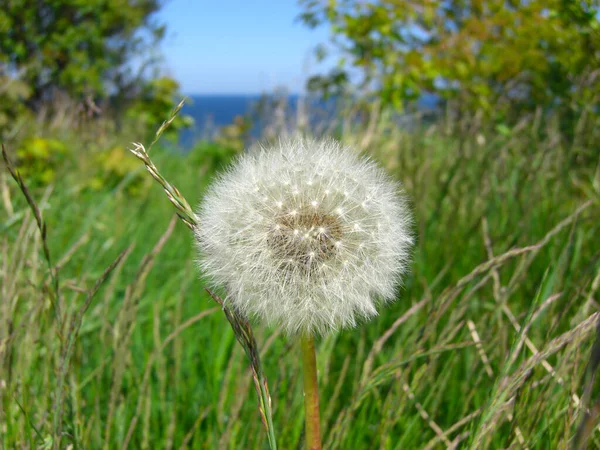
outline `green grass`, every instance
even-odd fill
[[[324,449],[502,448],[568,448],[582,417],[581,400],[594,332],[600,276],[598,155],[583,164],[573,160],[574,148],[549,127],[546,133],[532,133],[528,127],[510,134],[447,133],[438,127],[409,133],[383,128],[368,138],[369,151],[403,182],[413,202],[418,238],[411,274],[405,281],[398,301],[382,311],[379,317],[357,329],[338,332],[317,342]],[[193,239],[156,183],[147,184],[138,196],[131,196],[127,184],[146,175],[141,167],[115,187],[95,191],[85,188],[86,174],[72,168],[59,173],[52,187],[31,190],[47,226],[47,240],[53,268],[58,264],[59,300],[56,300],[38,226],[21,192],[5,170],[0,242],[0,442],[2,448],[51,448],[60,432],[60,448],[118,449],[123,448],[268,449],[247,361],[223,313],[203,290],[204,283],[195,266]],[[299,346],[274,330],[255,326],[271,394],[279,449],[302,449],[304,420]],[[153,148],[151,156],[163,175],[195,205],[220,162],[212,146],[199,146],[187,157]],[[121,260],[94,296],[88,295],[107,267],[125,250]],[[589,444],[600,449],[600,430],[593,431]],[[363,136],[348,134],[345,141],[362,140]],[[59,318],[53,303],[60,304]]]

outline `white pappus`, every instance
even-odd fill
[[[229,304],[245,317],[265,320],[268,324],[280,326],[289,334],[323,334],[335,329],[355,326],[358,320],[375,316],[379,303],[395,300],[401,276],[406,272],[413,241],[411,229],[412,218],[400,184],[389,177],[376,163],[334,140],[316,140],[295,138],[281,141],[269,148],[258,147],[242,155],[211,184],[198,211],[200,223],[196,238],[200,252],[200,266],[214,284],[225,287]]]

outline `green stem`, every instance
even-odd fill
[[[321,450],[320,420],[316,357],[315,352],[314,338],[311,336],[302,336],[301,341],[303,368],[304,397],[305,411],[305,428],[306,450]]]

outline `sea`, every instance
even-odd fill
[[[261,101],[274,101],[274,97],[256,94],[237,95],[219,94],[204,94],[200,95],[188,95],[181,112],[194,118],[194,125],[180,134],[180,147],[189,148],[198,140],[209,139],[213,138],[221,127],[232,124],[238,116],[243,117],[249,115],[259,115],[257,109]],[[288,111],[296,111],[299,95],[290,95],[285,97]],[[253,117],[255,123],[251,131],[253,137],[259,137],[262,129],[262,124]]]
[[[299,99],[299,95],[261,95],[257,94],[239,95],[213,94],[204,94],[200,95],[188,95],[181,113],[191,116],[194,120],[194,125],[180,134],[179,145],[183,148],[190,148],[199,140],[213,139],[221,127],[232,124],[237,116],[244,116],[251,115],[253,126],[250,132],[251,137],[259,138],[266,124],[266,116],[272,116],[274,111],[273,105],[283,100],[286,106],[284,111],[286,115],[292,118],[296,116]],[[314,112],[318,110],[318,114],[309,115],[309,123],[312,119],[321,121],[331,119],[335,114],[335,100],[305,99],[307,110]],[[439,101],[437,97],[426,93],[418,102],[420,109],[434,109]]]

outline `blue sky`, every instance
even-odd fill
[[[326,26],[311,30],[296,19],[301,10],[296,0],[168,0],[157,18],[167,25],[167,34],[161,48],[165,59],[165,72],[179,81],[184,94],[213,93],[240,94],[273,91],[276,87],[285,86],[292,93],[301,92],[308,74],[325,71],[332,63],[317,64],[311,51],[318,43],[327,43],[328,31]]]

